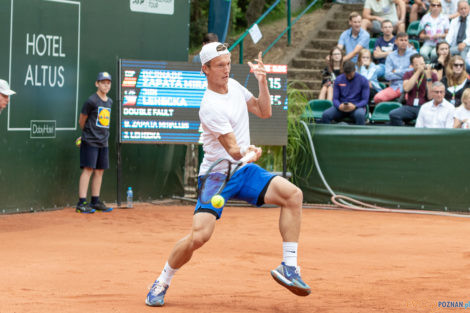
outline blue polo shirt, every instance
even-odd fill
[[[370,89],[369,85],[369,81],[365,77],[360,74],[356,72],[352,80],[348,80],[345,74],[342,74],[337,77],[334,83],[333,98],[333,104],[337,109],[341,103],[351,102],[358,107],[364,107],[368,104]]]
[[[352,28],[349,28],[342,33],[338,41],[338,45],[343,45],[347,54],[348,54],[353,51],[356,46],[360,45],[364,48],[368,49],[369,48],[369,44],[370,36],[368,32],[361,28],[359,33],[357,37],[353,37],[352,32]],[[355,55],[351,60],[351,61],[356,63],[358,55]]]

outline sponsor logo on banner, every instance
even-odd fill
[[[156,14],[160,14],[173,15],[174,11],[174,0],[130,0],[130,10],[134,12],[138,12]]]

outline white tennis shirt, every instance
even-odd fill
[[[199,175],[203,174],[207,171],[211,164],[220,158],[228,159],[234,161],[221,144],[218,139],[219,136],[233,132],[239,146],[246,146],[250,145],[250,140],[249,121],[247,103],[254,95],[239,83],[233,79],[229,78],[228,83],[228,92],[225,94],[220,94],[206,88],[200,107],[199,116],[203,131],[202,138],[204,153],[204,158],[200,168]]]

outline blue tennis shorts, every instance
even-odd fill
[[[108,147],[95,147],[88,144],[82,141],[80,148],[80,168],[88,167],[94,169],[109,169],[109,156]]]
[[[225,201],[232,199],[242,200],[259,207],[264,204],[264,197],[270,182],[276,176],[257,165],[252,163],[248,163],[233,174],[232,178],[228,182],[221,194]],[[218,220],[221,217],[224,206],[220,208],[214,208],[211,203],[205,204],[198,199],[195,209],[194,214],[201,212],[206,212],[215,215]],[[201,187],[201,175],[198,178],[198,187]]]

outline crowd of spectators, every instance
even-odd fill
[[[323,78],[319,98],[331,100],[334,106],[324,112],[321,122],[328,123],[348,118],[357,124],[365,124],[368,112],[372,112],[382,102],[400,102],[402,106],[390,111],[390,125],[415,125],[415,127],[446,128],[467,128],[470,123],[470,81],[468,71],[470,67],[470,23],[466,22],[470,9],[467,0],[413,0],[365,0],[362,15],[353,11],[349,16],[349,28],[344,30],[326,58],[326,66],[322,73]],[[419,23],[417,36],[410,38],[410,29]]]

